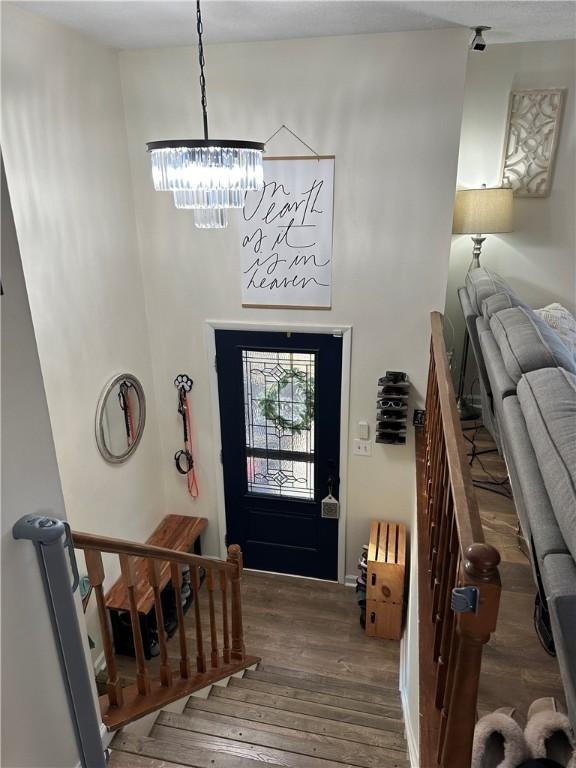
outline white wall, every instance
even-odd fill
[[[78,764],[79,756],[69,715],[67,702],[35,550],[30,542],[13,540],[11,527],[22,515],[47,511],[62,519],[66,518],[42,378],[8,194],[2,172],[1,216],[2,234],[2,281],[5,294],[1,299],[2,395],[2,516],[1,520],[2,602],[2,735],[1,764],[6,768],[72,768]]]
[[[366,418],[374,427],[377,378],[390,368],[408,371],[418,400],[423,396],[427,370],[429,312],[443,306],[466,59],[467,32],[453,30],[421,33],[376,35],[207,46],[206,50],[209,116],[211,135],[265,140],[284,122],[320,153],[336,155],[333,310],[321,311],[241,309],[240,264],[236,219],[226,231],[196,231],[192,213],[174,210],[169,194],[154,193],[145,144],[146,140],[201,135],[195,48],[125,51],[120,58],[141,254],[149,314],[164,456],[177,449],[181,435],[172,380],[179,371],[189,373],[195,381],[192,400],[201,495],[195,504],[187,497],[184,483],[172,466],[164,464],[168,507],[177,512],[195,511],[209,518],[208,547],[217,552],[216,483],[220,442],[210,415],[209,373],[204,323],[207,319],[282,323],[353,324],[350,424]],[[371,459],[350,456],[346,572],[354,575],[359,548],[367,539],[369,519],[379,516],[410,523],[414,502],[414,452],[411,438],[407,447],[375,446]],[[273,141],[270,154],[302,154],[303,147],[290,138]]]
[[[68,518],[75,529],[141,540],[147,536],[164,514],[162,478],[147,321],[138,253],[117,54],[68,29],[3,2],[2,47],[2,79],[3,147],[6,171],[38,345]],[[114,373],[132,372],[141,380],[148,399],[148,420],[141,445],[128,463],[115,467],[104,462],[97,450],[94,431],[95,410],[101,389]]]
[[[576,256],[574,215],[576,208],[575,189],[576,167],[576,122],[575,118],[576,46],[575,41],[560,41],[488,46],[483,54],[471,53],[467,72],[457,184],[465,189],[485,184],[498,187],[510,90],[558,87],[568,88],[560,134],[552,187],[549,197],[541,199],[515,198],[515,232],[503,235],[489,235],[483,247],[482,264],[502,274],[530,305],[538,308],[557,300],[574,312],[576,308]],[[471,259],[472,244],[469,235],[453,237],[445,311],[452,320],[457,332],[456,357],[459,358],[462,343],[463,323],[456,290],[462,284]]]

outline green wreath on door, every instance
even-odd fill
[[[258,400],[259,412],[281,432],[290,432],[297,435],[310,429],[314,416],[314,379],[308,379],[304,371],[291,367],[283,374],[277,382],[269,387],[265,395]],[[299,410],[298,419],[293,421],[284,417],[280,412],[280,393],[291,384],[293,388],[294,400],[298,400]]]

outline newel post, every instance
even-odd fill
[[[476,589],[476,603],[472,610],[456,613],[456,630],[458,637],[456,659],[452,661],[454,668],[452,687],[447,704],[447,710],[442,714],[447,718],[445,737],[443,744],[441,766],[453,768],[466,768],[470,765],[483,646],[488,642],[496,627],[501,587],[498,569],[500,555],[493,546],[483,543],[474,543],[465,550],[463,567],[460,573],[459,586]]]
[[[235,565],[235,572],[231,576],[231,617],[232,637],[231,658],[234,660],[243,660],[245,656],[245,650],[243,632],[242,610],[241,601],[241,579],[243,567],[243,562],[241,549],[239,545],[233,544],[228,547],[228,555],[227,562]]]

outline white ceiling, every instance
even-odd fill
[[[576,0],[453,0],[449,2],[432,0],[402,2],[382,0],[203,0],[202,9],[206,42],[237,42],[381,32],[426,30],[458,26],[469,27],[480,24],[492,26],[494,30],[486,34],[487,43],[520,42],[576,38]],[[195,2],[178,0],[21,0],[17,4],[88,35],[109,46],[117,48],[134,48],[190,45],[195,42]]]

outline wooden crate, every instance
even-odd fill
[[[368,600],[366,606],[366,635],[386,639],[397,640],[401,640],[402,628],[403,604],[380,602]]]
[[[391,639],[400,639],[401,634],[404,597],[406,550],[406,527],[401,524],[373,521],[371,527],[368,553],[367,580],[366,630],[368,635]]]

